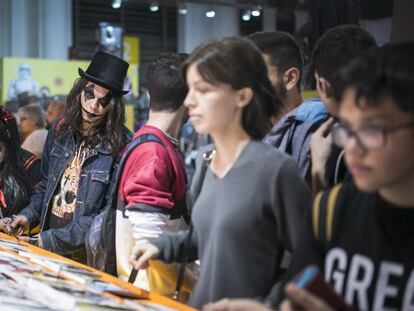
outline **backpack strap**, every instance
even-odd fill
[[[327,191],[323,192],[319,192],[315,198],[312,209],[312,229],[314,238],[319,244],[320,248],[323,252],[327,251],[328,246],[331,241],[332,237],[334,219],[335,209],[337,201],[338,195],[342,187],[342,184],[339,184]]]
[[[293,138],[297,127],[300,122],[301,121],[297,121],[294,117],[292,117],[287,120],[291,123],[289,123],[289,126],[285,133],[286,137],[284,152],[290,155],[292,155],[294,147],[293,144]]]
[[[114,183],[114,185],[111,191],[111,196],[112,200],[109,206],[104,209],[110,209],[112,213],[115,213],[119,197],[118,192],[123,169],[127,160],[129,156],[135,148],[144,143],[149,142],[154,142],[159,143],[163,145],[161,140],[157,136],[153,134],[142,134],[137,137],[130,142],[123,153],[118,166]],[[109,256],[106,268],[106,272],[115,275],[116,271],[116,256]],[[115,240],[105,247],[115,250]],[[102,230],[100,235],[103,235],[102,240],[105,241],[105,234]],[[113,226],[115,229],[115,222],[109,226]]]
[[[193,224],[190,220],[190,225],[185,242],[184,248],[184,252],[179,271],[177,279],[176,287],[174,293],[172,297],[174,300],[178,300],[180,291],[182,287],[184,281],[185,271],[188,256],[190,249],[191,242],[194,228]],[[191,199],[193,206],[196,201],[201,191],[204,181],[208,166],[211,161],[215,155],[215,149],[209,150],[203,153],[203,159],[201,162],[201,171],[198,179],[193,181],[195,184]]]
[[[273,146],[284,152],[289,153],[287,150],[291,147],[288,146],[289,142],[289,138],[292,134],[292,125],[293,125],[295,121],[294,116],[288,116],[290,117],[285,117],[283,123],[279,128],[271,130],[270,135],[268,142]]]
[[[155,142],[160,144],[163,145],[162,141],[155,135],[153,134],[142,134],[137,137],[130,142],[122,155],[121,160],[120,158],[118,169],[116,173],[115,183],[112,192],[113,195],[117,195],[122,174],[123,168],[129,156],[135,148],[144,143],[149,142]],[[112,200],[112,207],[116,209],[116,206],[117,200]]]

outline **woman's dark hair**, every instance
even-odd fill
[[[29,178],[27,175],[23,165],[23,159],[19,151],[19,142],[15,139],[16,137],[6,121],[1,116],[0,120],[0,144],[4,149],[4,157],[0,163],[0,177],[1,187],[7,204],[7,208],[2,210],[3,217],[8,217],[21,211],[29,202],[32,193],[32,189]],[[1,112],[0,114],[3,116],[3,108],[0,108]]]
[[[109,109],[104,118],[99,124],[93,127],[91,132],[94,135],[88,135],[85,142],[88,146],[93,147],[102,143],[108,143],[111,151],[114,154],[118,154],[125,144],[124,134],[124,127],[125,117],[124,106],[121,95],[113,94],[109,104]],[[75,82],[67,98],[67,104],[65,116],[63,124],[59,127],[57,137],[62,139],[69,128],[77,135],[82,136],[82,125],[81,94],[88,81],[87,79],[79,78]]]
[[[242,117],[242,126],[249,136],[257,140],[262,139],[272,126],[270,118],[278,114],[282,105],[280,98],[276,95],[269,79],[265,63],[259,50],[255,47],[253,43],[245,39],[233,37],[219,39],[203,44],[196,48],[183,65],[182,71],[184,79],[186,79],[186,73],[190,65],[194,64],[205,81],[212,84],[218,84],[223,83],[228,85],[237,90],[247,87],[251,88],[253,92],[253,97],[249,104],[243,108]]]

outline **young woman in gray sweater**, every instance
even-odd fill
[[[284,251],[295,252],[298,230],[302,224],[302,215],[309,203],[308,192],[295,164],[289,157],[260,141],[270,128],[270,116],[276,114],[281,104],[269,81],[265,64],[260,53],[249,41],[239,38],[222,38],[202,45],[195,49],[183,66],[183,74],[190,89],[184,103],[188,109],[190,118],[197,132],[203,134],[210,134],[214,141],[206,163],[200,155],[196,177],[204,179],[192,213],[192,220],[194,229],[188,253],[188,260],[201,259],[200,278],[193,291],[189,302],[192,306],[199,307],[222,298],[248,297],[252,298],[267,297],[280,276],[280,263]],[[139,269],[147,267],[149,259],[159,259],[169,262],[180,261],[184,253],[187,231],[172,235],[164,235],[152,243],[136,247],[132,255],[135,267]],[[204,174],[200,174],[202,165],[208,165]]]

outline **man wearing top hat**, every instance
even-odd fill
[[[15,219],[11,227],[18,233],[21,226],[25,233],[39,225],[40,232],[36,237],[20,237],[48,250],[82,262],[86,261],[84,244],[85,236],[94,218],[109,201],[111,184],[115,175],[116,161],[121,150],[131,138],[131,134],[124,126],[125,117],[122,96],[128,92],[122,88],[129,64],[124,61],[107,53],[97,52],[86,71],[79,69],[80,78],[76,81],[68,96],[65,116],[55,121],[50,128],[43,152],[42,163],[42,181],[32,196],[29,204]]]

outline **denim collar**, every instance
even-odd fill
[[[74,133],[70,130],[70,134],[66,135],[65,139],[63,141],[57,140],[55,138],[55,143],[61,147],[64,150],[71,153],[75,151],[77,145],[75,140]],[[113,154],[112,153],[109,148],[109,145],[100,143],[94,147],[90,154],[91,155],[95,155],[98,153],[109,155]]]

